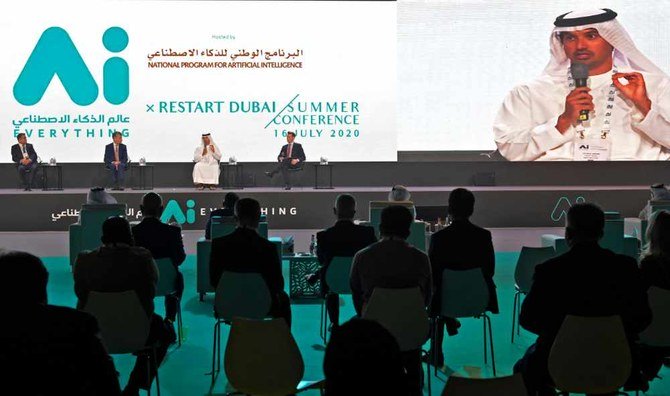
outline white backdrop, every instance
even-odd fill
[[[666,1],[643,0],[635,1],[566,0],[561,2],[534,0],[462,0],[416,1],[401,0],[398,5],[398,150],[406,151],[495,150],[491,124],[505,96],[514,86],[538,76],[549,60],[549,39],[555,17],[573,10],[587,8],[610,8],[618,13],[618,19],[630,34],[640,50],[666,72],[670,72],[670,29],[666,28],[670,15],[670,3]]]
[[[240,161],[273,161],[285,139],[282,134],[286,130],[299,130],[297,142],[303,143],[309,161],[325,155],[331,161],[387,161],[396,159],[395,97],[396,91],[396,2],[150,1],[42,1],[0,2],[0,13],[5,16],[0,25],[4,55],[0,57],[0,125],[4,126],[0,135],[0,162],[11,162],[9,147],[16,142],[15,133],[30,132],[29,138],[44,161],[53,156],[60,162],[98,162],[102,159],[110,128],[125,131],[130,159],[135,161],[144,156],[148,162],[190,162],[202,132],[209,132],[222,150],[224,159],[234,155]],[[29,106],[19,104],[13,94],[14,84],[42,32],[53,25],[66,30],[98,84],[101,93],[92,105],[80,106],[72,102],[58,78],[54,79],[39,103]],[[103,65],[113,54],[102,46],[102,34],[111,26],[121,26],[129,35],[129,46],[118,54],[130,67],[130,96],[124,104],[112,105],[102,95]],[[251,54],[233,60],[230,55],[257,50],[290,54],[300,50],[300,56],[290,59],[272,56],[261,61],[302,62],[302,68],[177,68],[149,67],[149,62],[217,61],[250,62]],[[158,112],[162,101],[223,101],[222,111],[204,114],[146,112],[151,103]],[[190,50],[228,50],[227,57],[149,56],[159,52],[180,54]],[[287,124],[274,125],[269,123],[278,115],[317,115],[305,125],[297,125],[295,119],[286,119]],[[236,110],[242,102],[267,103],[270,111],[243,113]],[[346,122],[324,125],[317,116],[349,116]],[[281,110],[294,98],[294,108]],[[92,129],[93,138],[85,136],[87,128]],[[75,136],[75,128],[80,128],[80,137]],[[299,111],[298,103],[308,105]],[[110,117],[119,120],[108,125]]]

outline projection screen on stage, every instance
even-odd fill
[[[396,2],[210,1],[24,1],[2,6],[6,16],[0,27],[4,53],[0,60],[0,121],[4,127],[0,136],[1,162],[10,162],[9,149],[19,133],[26,133],[44,162],[54,157],[60,162],[101,162],[112,131],[122,131],[131,161],[144,158],[149,162],[190,162],[203,133],[210,133],[227,160],[232,157],[241,162],[274,161],[289,129],[297,133],[296,141],[302,143],[309,162],[325,157],[332,161],[395,161],[397,157],[396,114]]]
[[[403,151],[492,151],[497,149],[494,127],[496,116],[508,94],[516,87],[539,77],[550,60],[550,37],[556,17],[573,10],[609,8],[619,13],[616,19],[631,37],[638,51],[666,75],[670,72],[670,29],[666,29],[670,11],[668,3],[648,0],[632,2],[619,0],[591,1],[568,0],[560,2],[491,0],[487,1],[460,0],[410,1],[398,2],[398,150]],[[626,152],[628,142],[621,143],[621,137],[612,129],[613,150],[611,159],[662,160],[670,158],[669,139],[662,137],[670,134],[670,128],[655,125],[656,137],[644,135],[639,140],[664,140],[666,146],[652,153],[644,147]],[[654,91],[664,90],[666,105],[657,109],[663,118],[670,120],[668,90],[651,77],[647,82]],[[545,159],[572,160],[567,152]],[[603,116],[603,108],[596,107],[595,116]],[[510,155],[514,161],[523,156]]]

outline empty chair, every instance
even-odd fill
[[[262,319],[266,317],[271,308],[272,300],[265,281],[259,273],[240,273],[225,271],[222,275],[216,289],[214,305],[214,313],[216,320],[214,331],[212,363],[212,382],[213,384],[220,369],[221,337],[221,331],[220,327],[222,323],[230,323],[235,318]]]
[[[418,351],[419,357],[422,347],[429,337],[430,324],[422,293],[418,287],[398,289],[375,288],[369,301],[364,310],[362,318],[377,321],[393,335],[398,343],[401,352]],[[428,379],[429,394],[431,394],[430,379]],[[420,361],[417,361],[420,370]],[[430,372],[426,363],[427,372]]]
[[[338,256],[332,258],[325,275],[325,281],[328,286],[328,290],[333,293],[340,295],[352,295],[349,278],[352,264],[353,257],[336,257]],[[327,324],[328,316],[325,307],[325,298],[321,305],[320,332],[321,338],[326,342],[328,328]]]
[[[548,369],[556,388],[563,392],[573,393],[604,394],[617,391],[627,380],[631,372],[632,363],[630,349],[620,316],[594,317],[584,317],[567,315],[555,339],[549,355],[548,364]]]
[[[150,332],[150,321],[135,291],[129,290],[120,292],[89,292],[86,304],[83,310],[96,318],[99,324],[102,340],[109,354],[122,354],[133,353],[146,357],[148,370],[155,366],[156,384],[157,394],[160,395],[160,389],[158,371],[156,361],[156,351],[154,346],[145,346]],[[149,379],[152,373],[147,372]]]
[[[177,283],[177,270],[172,262],[170,258],[154,259],[157,266],[159,274],[159,277],[156,289],[155,297],[162,297],[175,294],[177,290],[176,281]],[[181,308],[181,301],[177,300],[177,324],[178,346],[181,346],[183,333],[182,315]]]
[[[481,269],[476,267],[475,269],[459,271],[443,269],[442,278],[441,303],[440,316],[454,318],[483,318],[484,345],[484,363],[487,364],[488,355],[487,352],[487,333],[489,338],[491,353],[491,361],[494,377],[496,373],[496,371],[491,320],[486,313],[486,309],[489,301],[489,291]],[[435,350],[442,347],[433,340],[433,345],[435,345]],[[437,367],[435,367],[435,373],[437,373]]]
[[[442,393],[443,396],[526,396],[527,392],[521,374],[516,374],[511,376],[484,379],[478,378],[468,378],[451,375]]]
[[[323,385],[323,381],[309,382],[301,382],[304,372],[304,363],[299,349],[285,321],[281,319],[263,320],[254,320],[235,318],[232,322],[230,333],[226,346],[224,366],[225,372],[229,382],[238,392],[251,395],[272,395],[283,396],[297,393],[309,389],[319,388]]]
[[[514,343],[515,330],[517,335],[520,333],[520,327],[518,323],[518,317],[521,306],[521,294],[525,295],[530,291],[536,266],[555,256],[555,251],[553,247],[549,246],[543,247],[531,247],[523,246],[516,264],[515,273],[515,291],[513,304],[512,331],[511,342]]]

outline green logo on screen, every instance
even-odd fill
[[[42,98],[56,75],[59,79],[68,95],[75,104],[82,106],[90,105],[98,98],[99,88],[90,71],[66,30],[59,27],[50,27],[43,32],[16,81],[13,90],[14,98],[23,105],[30,106],[39,102]],[[107,102],[116,105],[124,103],[129,95],[129,67],[125,60],[114,55],[105,61],[102,72],[103,80],[103,95]],[[119,27],[111,27],[103,33],[102,41],[104,48],[113,53],[122,52],[128,45],[128,36],[125,30]]]
[[[165,207],[160,220],[164,223],[176,222],[181,225],[186,223],[191,224],[195,223],[196,219],[195,202],[194,200],[190,199],[186,201],[186,210],[184,211],[178,201],[171,199]]]

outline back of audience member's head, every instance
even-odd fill
[[[147,216],[160,217],[163,211],[163,207],[162,198],[159,194],[153,192],[149,192],[144,195],[140,207],[143,216]]]
[[[102,187],[94,187],[89,190],[87,195],[86,204],[116,204],[117,200]]]
[[[239,197],[236,193],[232,192],[228,192],[224,197],[223,203],[223,207],[226,208],[234,209],[237,202],[240,198]]]
[[[381,215],[381,221],[379,227],[380,235],[384,237],[396,237],[406,239],[410,234],[410,229],[413,222],[413,216],[410,210],[403,206],[390,206],[383,209]]]
[[[121,244],[134,245],[134,242],[129,222],[125,218],[118,216],[113,216],[108,218],[103,222],[102,229],[102,235],[101,239],[103,244],[108,245]]]
[[[452,218],[463,219],[467,219],[473,214],[474,210],[475,197],[471,191],[464,188],[457,188],[450,193],[448,201],[448,213]]]
[[[333,332],[326,349],[324,360],[325,392],[327,396],[342,396],[355,394],[366,395],[407,395],[407,387],[402,358],[397,341],[383,326],[376,322],[363,319],[354,319],[343,324]]]
[[[402,185],[394,185],[389,193],[388,198],[389,201],[409,201],[411,197],[410,193],[406,187]]]
[[[582,203],[572,206],[569,210],[567,216],[567,224],[565,232],[566,240],[570,246],[581,243],[598,242],[603,236],[605,220],[604,213],[599,207],[594,204],[588,203]]]
[[[259,202],[257,200],[250,198],[242,198],[237,201],[235,205],[235,214],[239,226],[247,228],[257,228],[260,220],[261,211]]]
[[[666,210],[659,210],[651,216],[648,227],[646,231],[646,237],[647,243],[643,250],[642,256],[645,257],[650,256],[663,257],[670,260],[670,212]]]
[[[337,196],[334,209],[334,212],[338,219],[339,220],[350,220],[354,218],[356,211],[356,200],[352,195],[348,194],[341,194]]]
[[[3,251],[0,255],[0,271],[2,275],[0,282],[0,297],[2,301],[9,302],[8,306],[20,306],[36,304],[43,304],[47,303],[47,291],[48,273],[41,260],[37,257],[29,253],[16,251]]]

